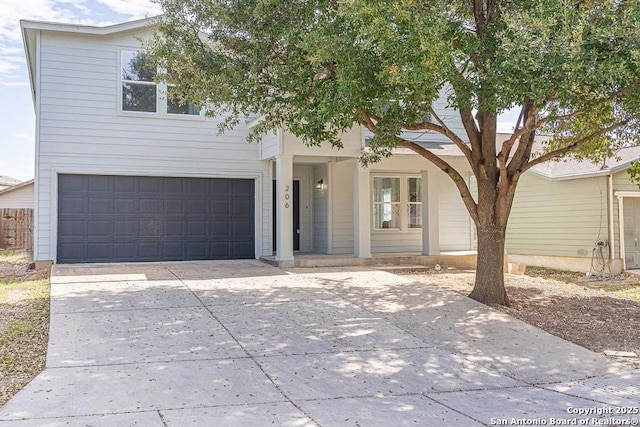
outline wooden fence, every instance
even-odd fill
[[[19,249],[28,251],[32,251],[33,247],[33,209],[27,208],[0,208],[0,249]]]

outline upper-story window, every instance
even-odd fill
[[[142,112],[166,114],[191,115],[200,115],[200,109],[191,103],[182,103],[174,96],[170,96],[173,86],[165,83],[154,83],[154,77],[156,73],[156,69],[149,60],[145,53],[133,51],[121,51],[121,58],[122,107],[122,111]]]

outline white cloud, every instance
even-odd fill
[[[33,134],[18,132],[14,132],[10,133],[10,136],[20,139],[22,139],[33,142],[35,137],[34,136]]]
[[[115,12],[123,15],[128,16],[132,19],[148,17],[157,15],[161,13],[161,8],[156,4],[152,3],[148,0],[96,0],[100,3],[106,6]]]
[[[73,5],[69,3],[61,3],[50,0],[21,0],[17,1],[8,1],[0,3],[0,39],[12,41],[20,41],[21,37],[19,26],[19,19],[25,19],[55,21],[73,21],[78,17],[75,13],[67,7],[61,7],[62,4],[67,5]],[[75,0],[74,4],[82,4],[85,0]]]
[[[29,86],[29,82],[25,80],[23,81],[22,81],[1,80],[0,81],[0,87],[12,87]]]
[[[14,71],[20,68],[20,63],[24,59],[21,57],[3,57],[0,61],[0,74],[6,74]]]

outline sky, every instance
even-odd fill
[[[159,6],[146,0],[0,0],[0,174],[22,180],[32,179],[34,175],[34,155],[35,117],[19,22],[21,19],[91,25],[109,25],[160,14]]]
[[[156,15],[161,12],[159,7],[147,0],[0,0],[0,174],[22,180],[32,179],[34,175],[34,155],[35,117],[19,23],[21,19],[101,26],[114,24]],[[500,129],[507,131],[515,119],[512,114],[502,118]]]

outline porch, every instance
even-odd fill
[[[261,257],[261,261],[275,266],[289,268],[320,267],[372,266],[432,266],[439,265],[443,267],[449,267],[467,269],[475,269],[477,255],[476,251],[452,251],[443,252],[438,255],[423,255],[418,252],[390,253],[378,253],[366,258],[360,258],[347,254],[298,253],[293,260],[277,260],[275,256],[269,256]]]

